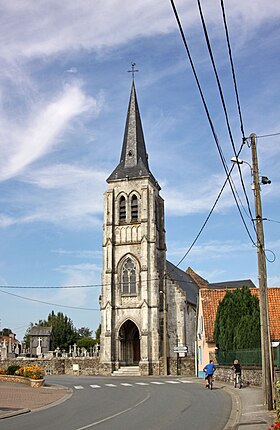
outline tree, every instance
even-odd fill
[[[8,328],[4,328],[0,331],[0,335],[3,336],[10,336],[8,335],[12,334],[12,330]]]
[[[82,328],[78,329],[77,333],[80,338],[91,338],[92,334],[93,331],[91,330],[87,327],[80,327]]]
[[[30,335],[29,335],[31,330],[34,325],[31,321],[27,329],[26,330],[23,340],[26,346],[26,347],[30,347]]]
[[[223,299],[220,303],[217,311],[214,329],[214,341],[219,349],[225,351],[249,348],[256,348],[260,347],[260,319],[259,302],[257,297],[252,295],[248,287],[245,286],[240,289],[236,289],[233,291],[227,291]]]
[[[60,311],[56,316],[53,310],[48,316],[47,321],[44,321],[43,326],[52,326],[52,335],[51,348],[55,350],[58,346],[62,351],[63,349],[68,350],[69,346],[74,344],[78,337],[76,329],[74,328],[72,320],[65,315]]]
[[[94,339],[90,337],[84,337],[80,339],[78,339],[77,343],[77,347],[81,348],[85,348],[88,352],[89,351],[91,346],[92,348],[96,343],[96,339]]]
[[[99,324],[98,328],[95,333],[96,337],[96,342],[100,344],[101,327],[101,324]]]
[[[77,341],[78,337],[77,331],[73,325],[73,321],[61,312],[57,312],[57,316],[53,310],[48,316],[46,320],[39,320],[39,322],[35,324],[37,326],[48,327],[52,327],[52,337],[50,346],[52,350],[56,349],[58,347],[62,350],[68,350],[70,345],[72,345]],[[28,345],[29,342],[29,334],[31,329],[34,325],[32,322],[26,331],[25,335],[24,340]]]

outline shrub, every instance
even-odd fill
[[[6,369],[6,374],[9,375],[15,375],[16,371],[17,372],[20,367],[19,365],[15,364],[8,366],[7,371]]]
[[[30,378],[30,379],[34,379],[38,380],[39,379],[43,379],[44,374],[44,370],[42,367],[34,365],[30,366],[28,366],[20,367],[17,372],[18,375]]]

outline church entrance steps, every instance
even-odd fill
[[[120,368],[112,373],[112,376],[141,376],[139,368],[139,366],[121,366]]]

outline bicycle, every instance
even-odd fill
[[[234,378],[234,387],[235,389],[238,385],[239,387],[240,390],[242,386],[242,382],[241,375],[240,373],[235,373]]]
[[[212,390],[213,386],[213,374],[209,374],[208,376],[207,374],[208,388],[208,389]]]

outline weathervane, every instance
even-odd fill
[[[139,70],[135,69],[136,63],[132,62],[131,64],[132,70],[127,71],[130,73],[132,73],[132,79],[134,82],[134,78],[135,72],[139,72]]]

